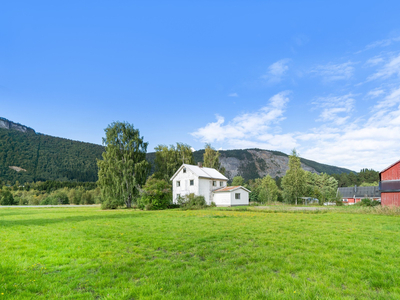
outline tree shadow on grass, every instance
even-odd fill
[[[136,213],[134,214],[113,215],[107,214],[101,215],[79,216],[75,216],[59,218],[44,218],[46,217],[36,219],[14,220],[0,220],[0,228],[18,226],[45,226],[50,224],[63,223],[71,223],[88,221],[101,220],[129,219],[134,218],[139,218],[145,215],[140,213]]]

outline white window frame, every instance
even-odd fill
[[[190,186],[194,186],[194,180],[190,180]]]
[[[217,186],[217,181],[212,181],[212,186]]]
[[[176,187],[180,187],[180,181],[176,181]]]
[[[186,167],[183,168],[183,173],[186,173]]]
[[[238,193],[235,193],[235,200],[240,200],[240,195],[242,194]]]
[[[223,185],[223,181],[220,181],[220,187],[224,186]]]

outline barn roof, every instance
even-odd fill
[[[397,161],[386,168],[380,172],[380,174],[386,171],[395,165],[400,162],[400,160]]]
[[[344,198],[350,198],[357,197],[355,198],[370,197],[380,197],[381,195],[379,188],[379,186],[373,186],[361,187],[355,186],[353,187],[342,187],[338,188],[338,193],[340,193],[343,199]]]
[[[227,186],[229,187],[224,187],[213,191],[214,193],[217,192],[227,192],[236,190],[241,188],[242,189],[248,192],[252,192],[251,191],[247,189],[242,186]]]
[[[214,179],[227,181],[229,179],[215,169],[211,168],[204,167],[200,167],[195,165],[183,164],[171,178],[171,182],[177,175],[183,167],[185,167],[194,173],[196,176],[204,178]]]

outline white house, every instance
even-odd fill
[[[248,205],[248,190],[242,187],[234,187],[242,189],[231,189],[223,191],[227,186],[228,178],[213,168],[202,167],[200,162],[198,166],[193,165],[183,164],[172,177],[171,179],[173,187],[173,201],[175,204],[177,199],[180,195],[182,197],[192,193],[196,195],[204,196],[206,202],[209,206],[213,201],[219,206],[244,205]],[[227,193],[230,194],[236,191],[241,195],[232,197],[242,197],[240,201],[233,202],[226,201]],[[217,193],[220,189],[222,191]],[[247,195],[243,194],[247,193]]]

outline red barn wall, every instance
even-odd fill
[[[382,192],[381,195],[381,203],[382,205],[391,206],[400,206],[400,193],[398,192],[392,192],[388,193]]]
[[[381,179],[382,181],[389,180],[400,180],[400,162],[397,163],[385,171],[381,173]]]

